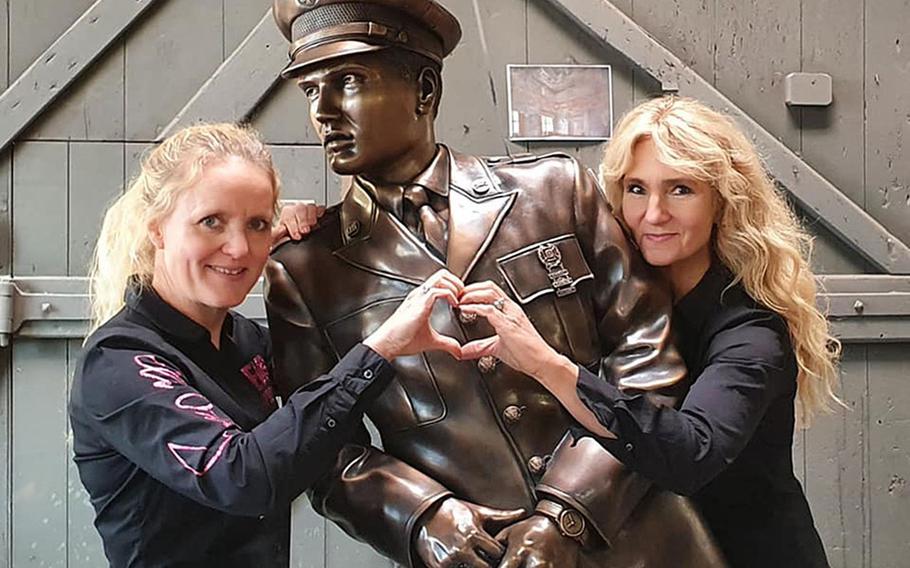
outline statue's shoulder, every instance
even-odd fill
[[[558,163],[572,163],[576,161],[574,157],[566,153],[557,151],[541,154],[523,153],[499,156],[483,156],[482,158],[489,167],[493,168],[513,166],[531,166],[539,164]]]
[[[301,258],[325,251],[331,252],[340,246],[340,220],[341,202],[334,205],[327,207],[323,215],[309,233],[298,240],[288,240],[274,248],[271,254],[271,258],[279,262],[294,262]]]

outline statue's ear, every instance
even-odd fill
[[[418,95],[418,104],[417,111],[419,115],[434,114],[437,101],[441,94],[441,80],[439,72],[432,68],[427,66],[422,68],[417,78],[419,90]]]

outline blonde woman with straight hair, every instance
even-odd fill
[[[427,321],[435,300],[454,302],[462,284],[448,273],[439,272],[409,296],[379,329],[349,352],[323,376],[287,396],[283,406],[271,377],[271,346],[265,330],[231,310],[243,301],[261,274],[275,238],[296,229],[273,230],[280,184],[269,152],[253,130],[229,124],[208,124],[188,128],[171,136],[148,155],[137,178],[105,214],[91,275],[93,326],[76,367],[70,404],[76,466],[96,512],[95,522],[111,567],[180,566],[282,567],[289,564],[290,502],[320,476],[361,423],[364,408],[388,385],[394,373],[389,360],[435,348],[459,355],[458,343],[433,332]],[[314,208],[296,208],[292,214],[315,220]]]
[[[498,335],[463,346],[463,356],[494,355],[547,387],[585,428],[577,433],[592,435],[620,460],[664,488],[693,497],[732,567],[823,567],[829,565],[802,489],[793,472],[792,447],[795,425],[808,425],[815,415],[840,403],[835,393],[840,345],[830,334],[826,317],[816,308],[816,283],[808,262],[812,243],[767,173],[756,150],[730,118],[692,99],[665,96],[639,104],[619,122],[600,167],[607,199],[647,262],[664,276],[674,295],[674,327],[678,345],[689,370],[690,387],[679,409],[667,407],[639,392],[619,390],[587,368],[577,366],[542,342],[518,305],[492,283],[469,285],[464,291],[461,310],[486,317]]]

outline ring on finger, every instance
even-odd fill
[[[425,284],[423,285],[422,285],[420,289],[422,294],[427,294],[430,292],[431,288],[429,285]]]
[[[497,299],[491,304],[495,307],[495,308],[501,312],[504,312],[505,299],[501,297]]]

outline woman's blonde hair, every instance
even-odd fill
[[[277,213],[280,183],[270,153],[255,131],[247,127],[222,123],[192,126],[175,133],[155,148],[144,158],[140,172],[127,189],[110,207],[105,214],[89,274],[90,279],[92,332],[115,314],[124,306],[124,294],[132,279],[140,286],[150,286],[154,267],[155,250],[148,233],[148,224],[162,220],[171,212],[177,197],[181,192],[197,183],[206,166],[236,156],[263,170],[271,178],[273,189],[273,209]]]
[[[728,117],[692,99],[664,96],[640,104],[621,119],[604,154],[600,174],[609,202],[621,219],[623,192],[622,179],[631,166],[634,146],[642,139],[652,139],[662,163],[711,186],[719,196],[713,247],[714,252],[754,299],[782,316],[787,323],[798,366],[796,409],[799,423],[807,427],[818,410],[831,410],[832,403],[842,404],[835,393],[838,378],[837,365],[841,344],[830,334],[827,319],[816,306],[816,281],[808,262],[813,240],[802,228],[797,218],[771,180],[754,146]]]

